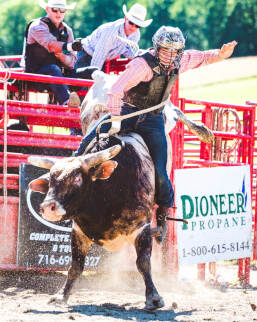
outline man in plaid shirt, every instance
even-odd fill
[[[170,92],[178,76],[179,72],[184,72],[188,70],[220,61],[231,56],[237,43],[236,41],[225,44],[219,49],[205,51],[189,50],[184,51],[185,41],[181,29],[167,26],[161,26],[153,36],[153,47],[134,59],[127,65],[126,69],[118,78],[111,88],[107,105],[110,111],[111,115],[124,115],[153,106],[165,101],[169,98]],[[173,206],[174,196],[172,185],[166,171],[167,157],[167,143],[165,133],[165,124],[163,112],[163,107],[148,114],[143,114],[118,122],[112,122],[112,126],[110,129],[110,123],[103,124],[100,131],[112,134],[117,133],[120,129],[133,131],[139,133],[143,138],[148,147],[155,166],[156,176],[156,204],[159,206],[156,213],[157,224],[160,234],[156,237],[157,242],[162,242],[166,234],[167,228],[166,219],[169,214],[169,208]],[[93,130],[84,138],[76,154],[77,155],[82,154],[88,144],[94,137],[98,123]]]
[[[98,27],[92,34],[81,40],[81,51],[77,54],[78,59],[75,65],[75,68],[79,68],[89,66],[93,66],[102,69],[104,65],[105,61],[114,59],[118,56],[123,55],[127,58],[131,59],[136,56],[139,48],[137,44],[140,38],[140,28],[149,26],[153,19],[145,20],[147,12],[146,8],[139,4],[134,4],[127,13],[126,5],[123,5],[123,10],[125,17],[122,19],[117,20],[113,22],[106,23]]]

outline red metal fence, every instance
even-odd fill
[[[173,155],[173,163],[172,170],[177,169],[197,167],[234,166],[250,164],[253,204],[253,214],[254,209],[256,190],[255,183],[253,179],[254,165],[253,155],[255,139],[255,106],[249,105],[234,105],[196,100],[192,100],[180,98],[180,109],[186,114],[192,116],[194,120],[199,120],[213,130],[215,140],[213,144],[200,143],[197,137],[185,130],[182,124],[178,124],[176,128],[171,135],[173,149],[176,151]],[[176,232],[175,225],[171,225],[169,233],[170,257],[170,264],[173,270],[178,268],[176,248]],[[249,284],[250,272],[250,258],[238,260],[238,275],[243,283]],[[198,265],[198,276],[201,280],[205,278],[205,263]],[[254,229],[254,241],[253,245],[254,253],[256,252],[256,213],[253,217]],[[215,272],[215,264],[210,263],[209,268],[211,272]]]

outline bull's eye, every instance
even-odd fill
[[[82,176],[81,174],[78,174],[75,178],[73,182],[73,184],[79,186],[80,187],[81,186],[83,181]]]

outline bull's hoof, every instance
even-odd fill
[[[66,300],[62,294],[57,294],[53,296],[49,299],[48,304],[61,304],[63,305],[67,303],[67,298]]]
[[[144,310],[149,311],[151,311],[164,307],[165,304],[164,303],[163,298],[158,295],[147,299],[145,303],[146,304],[144,308]]]
[[[157,226],[158,230],[158,234],[156,234],[155,239],[158,244],[161,244],[165,238],[166,237],[167,229],[167,225],[166,220],[160,225],[162,226]]]

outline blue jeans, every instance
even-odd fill
[[[75,69],[76,70],[80,68],[91,66],[91,64],[92,56],[91,56],[84,51],[81,51],[77,53],[77,60],[74,67]],[[103,66],[101,70],[104,72],[105,70],[105,64],[103,64]]]
[[[89,79],[90,77],[90,72],[89,70],[85,68],[81,68],[78,70],[74,69],[68,72],[68,74],[64,76],[61,69],[58,65],[53,64],[42,67],[43,68],[38,69],[37,74],[51,75],[51,76],[66,77],[74,78]],[[50,84],[44,84],[45,89],[50,89],[54,94],[59,104],[61,105],[68,100],[70,95],[69,92],[69,88],[67,85],[61,84],[52,84],[48,83]]]
[[[159,206],[172,207],[174,199],[174,194],[172,186],[166,170],[167,160],[167,144],[165,132],[165,126],[163,113],[155,114],[149,113],[123,120],[121,123],[121,130],[132,131],[141,135],[147,145],[155,167],[155,176],[156,182],[155,186],[156,190],[156,202]],[[84,151],[86,147],[96,135],[96,129],[99,123],[105,119],[110,118],[110,114],[101,119],[95,126],[88,135],[84,137],[78,149],[75,154],[75,156],[81,155]],[[99,131],[102,133],[107,133],[111,127],[111,123],[104,123]],[[123,106],[121,115],[129,114],[136,111],[127,106]]]
[[[51,90],[54,94],[59,104],[61,105],[66,101],[69,99],[69,95],[68,86],[63,84],[50,84],[50,83],[46,85],[46,88]],[[37,74],[51,75],[52,76],[63,77],[63,74],[61,69],[58,65],[52,64],[40,68],[37,72]]]
[[[75,67],[75,69],[81,68],[83,67],[90,66],[92,57],[85,52],[83,51],[77,53],[77,60],[74,67]]]

